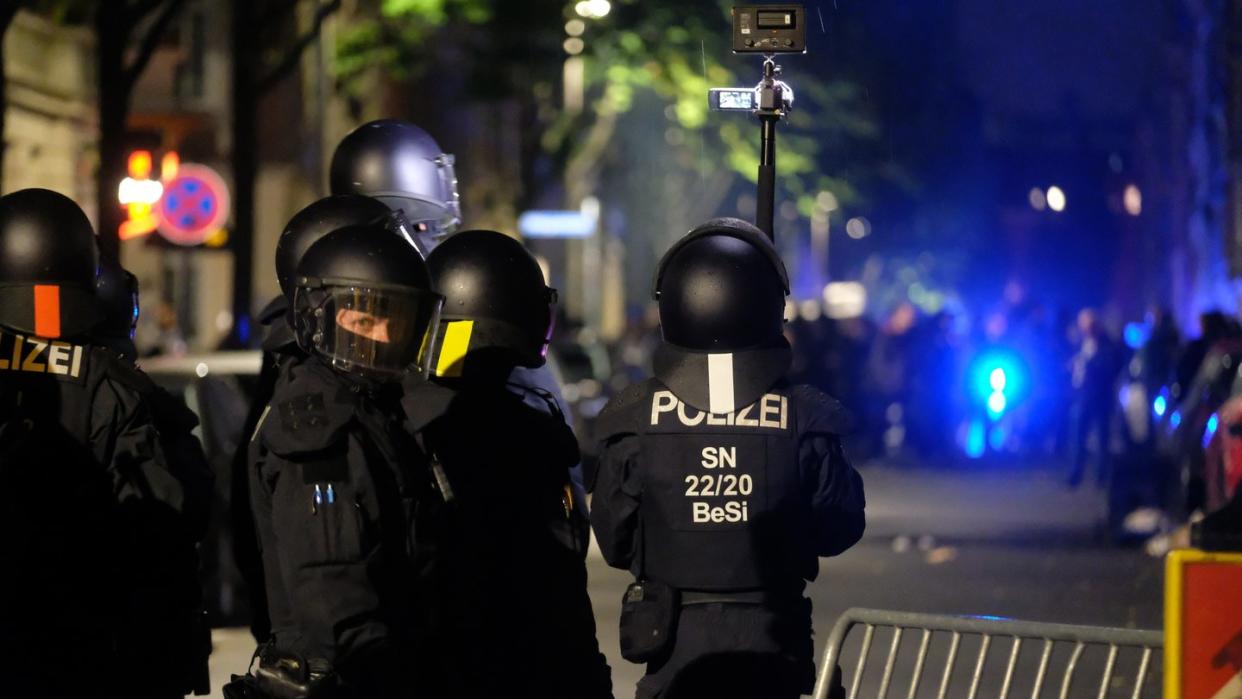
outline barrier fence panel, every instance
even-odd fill
[[[1003,699],[1038,699],[1042,697],[1112,699],[1141,699],[1160,696],[1163,636],[1159,631],[1032,622],[992,617],[964,617],[852,608],[841,616],[828,638],[813,698],[836,699],[829,694],[831,673],[840,665],[846,699],[976,699],[984,697]],[[850,634],[859,625],[863,632]]]

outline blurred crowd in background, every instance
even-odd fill
[[[1185,454],[1186,441],[1200,442],[1205,451],[1222,421],[1219,408],[1235,391],[1231,341],[1242,344],[1242,322],[1217,310],[1200,315],[1198,335],[1182,335],[1165,309],[1151,308],[1144,318],[1125,323],[1108,321],[1094,308],[1055,308],[1011,285],[994,309],[971,316],[944,311],[929,315],[904,302],[883,316],[832,317],[814,300],[791,307],[785,335],[794,349],[792,381],[811,383],[841,400],[852,419],[851,453],[861,460],[882,459],[902,465],[960,466],[968,458],[1009,467],[1025,461],[1055,468],[1067,487],[1078,487],[1087,479],[1124,501],[1127,511],[1146,505],[1176,519],[1206,505],[1204,465],[1183,463],[1205,457]],[[633,314],[625,336],[610,351],[617,386],[650,371],[650,359],[659,331],[652,313]],[[1161,435],[1199,430],[1193,441]],[[1207,412],[1192,426],[1194,411]]]

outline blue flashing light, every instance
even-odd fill
[[[1170,418],[1170,423],[1173,428],[1179,427],[1182,421],[1182,417],[1179,411],[1175,410],[1172,414]]]
[[[982,620],[993,621],[1004,621],[1010,618],[1006,617],[992,615],[973,615],[971,618]]]
[[[1158,395],[1153,402],[1153,412],[1157,418],[1162,418],[1165,414],[1167,410],[1167,400],[1164,395]]]
[[[989,383],[994,392],[1004,392],[1007,381],[1006,371],[1002,367],[997,367],[992,370],[989,376]]]
[[[1206,424],[1202,442],[1203,449],[1207,449],[1219,426],[1219,414],[1213,413],[1209,418]]]
[[[966,455],[972,459],[977,459],[983,456],[986,450],[985,433],[984,425],[980,421],[976,420],[970,423],[967,433],[964,447]]]
[[[1126,344],[1130,349],[1138,350],[1145,343],[1149,336],[1150,330],[1146,324],[1137,322],[1132,322],[1125,325],[1123,332],[1123,337]]]
[[[992,350],[978,357],[973,363],[968,373],[971,390],[980,402],[990,401],[993,394],[1000,393],[1010,402],[1024,394],[1029,380],[1026,367],[1021,358],[1011,351],[1005,350]]]
[[[993,419],[998,419],[1004,412],[1007,406],[1007,399],[1003,393],[998,391],[991,394],[987,401],[987,407],[989,416]]]
[[[989,432],[988,437],[988,443],[992,450],[998,452],[1003,450],[1006,442],[1007,432],[1004,428],[998,425],[993,427]]]

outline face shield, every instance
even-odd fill
[[[425,377],[429,372],[443,298],[434,293],[403,287],[362,284],[345,280],[302,279],[295,294],[300,344],[331,361],[334,367],[347,372],[393,376],[413,371]]]

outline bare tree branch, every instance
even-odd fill
[[[185,4],[186,0],[167,0],[145,35],[140,45],[139,51],[135,59],[123,72],[123,83],[126,91],[130,90],[144,70],[151,59],[169,25]]]
[[[323,25],[327,18],[341,7],[341,0],[331,0],[331,2],[320,6],[315,15],[311,28],[293,44],[283,57],[276,65],[256,82],[256,92],[260,95],[264,94],[284,78],[297,64],[304,50],[318,38]]]

